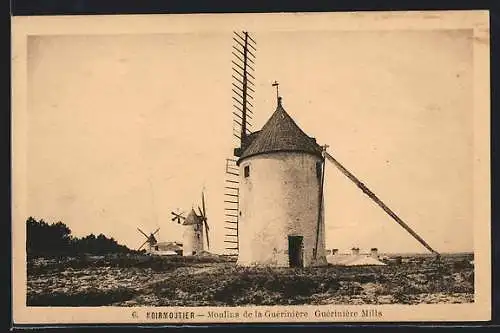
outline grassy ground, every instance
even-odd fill
[[[383,304],[460,303],[473,302],[474,290],[474,267],[469,262],[473,257],[461,256],[444,256],[440,262],[435,262],[430,258],[420,258],[418,263],[397,263],[384,266],[360,267],[329,267],[302,269],[238,268],[233,261],[223,257],[160,257],[135,256],[131,257],[95,258],[62,258],[50,260],[29,260],[27,306],[100,306],[104,305],[123,306],[194,306],[213,305],[220,306],[253,305],[324,304]]]

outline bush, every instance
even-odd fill
[[[70,228],[60,221],[56,223],[49,224],[42,219],[38,221],[32,217],[29,217],[26,222],[26,249],[28,258],[44,256],[45,257],[52,257],[76,255],[85,253],[97,255],[103,255],[111,253],[137,253],[123,245],[118,244],[113,238],[108,238],[102,234],[96,236],[93,234],[80,238],[72,237]]]

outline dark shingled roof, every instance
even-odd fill
[[[322,148],[317,144],[315,139],[310,137],[302,131],[290,116],[284,109],[279,101],[278,106],[274,113],[261,130],[250,135],[250,139],[240,157],[238,163],[242,160],[248,157],[260,154],[275,152],[300,152],[312,154],[322,157]]]

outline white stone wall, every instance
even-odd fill
[[[304,266],[326,264],[324,233],[324,220],[320,224],[317,260],[313,262],[313,252],[316,240],[320,182],[317,176],[316,165],[320,158],[309,154],[284,152],[252,156],[244,160],[240,165],[239,220],[239,249],[238,264],[244,266],[259,265],[289,267],[288,244],[288,236],[303,236],[304,253],[303,260]],[[250,166],[250,174],[248,178],[244,177],[244,166]]]
[[[193,251],[197,254],[203,250],[203,228],[199,227],[196,231],[194,225],[187,225],[182,227],[184,228],[183,235],[183,256],[188,256],[193,255]]]

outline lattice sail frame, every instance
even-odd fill
[[[236,158],[240,155],[245,144],[245,139],[251,132],[254,105],[251,102],[254,98],[252,94],[255,93],[255,86],[254,82],[256,43],[249,33],[245,31],[233,32],[232,61],[232,93],[233,109],[232,113],[233,117],[233,138],[237,140],[238,147],[234,149],[233,156],[235,157],[226,159],[226,163],[225,170],[226,174],[224,202],[225,208],[225,220],[224,218],[226,232],[225,236],[226,250],[230,250],[238,253],[239,247],[238,221],[239,215],[239,169],[236,163]]]

